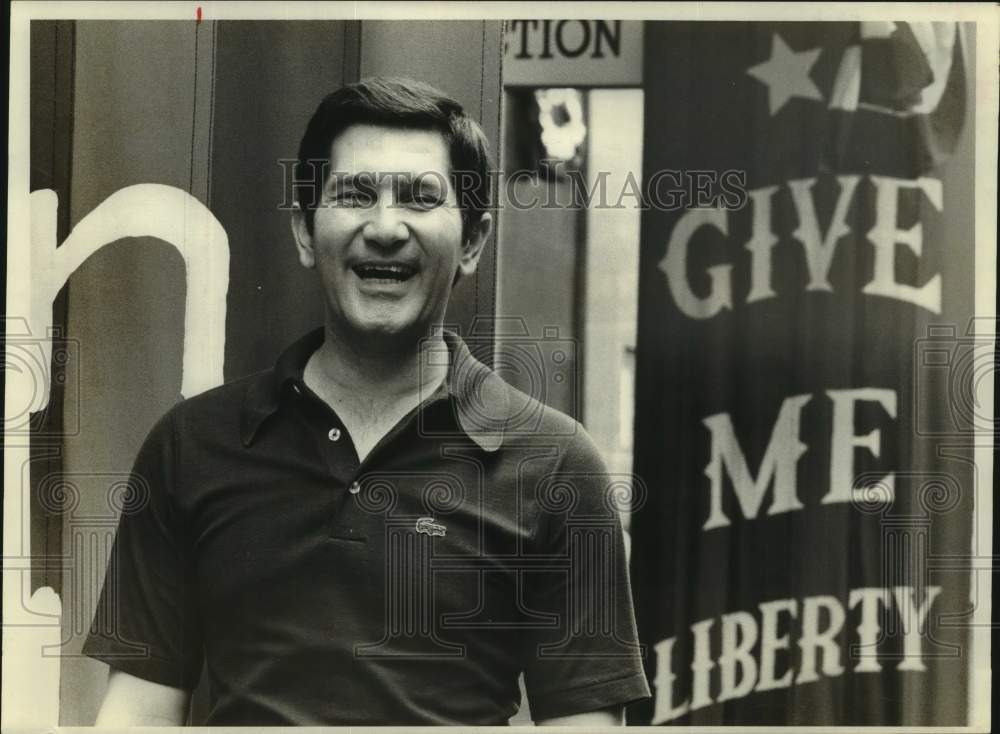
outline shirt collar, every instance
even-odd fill
[[[443,330],[442,335],[449,352],[449,369],[442,388],[455,399],[457,417],[462,430],[484,451],[495,452],[502,444],[505,427],[510,417],[510,395],[508,386],[496,372],[473,356],[465,341],[453,331]],[[294,385],[302,380],[305,366],[309,358],[324,342],[324,329],[320,327],[309,333],[288,347],[280,356],[273,367],[252,381],[245,397],[241,419],[241,438],[245,447],[251,444],[263,422],[277,411],[282,399]]]

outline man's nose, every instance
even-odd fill
[[[370,209],[370,215],[362,230],[362,234],[365,240],[375,245],[383,247],[389,247],[406,242],[409,238],[409,231],[402,215],[406,209],[395,204],[391,197],[379,197],[378,203]]]

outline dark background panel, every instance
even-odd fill
[[[228,381],[267,368],[290,341],[311,328],[323,324],[322,298],[314,273],[299,265],[290,226],[282,161],[294,161],[304,127],[321,99],[345,82],[343,69],[346,23],[338,21],[219,21],[217,30],[210,174],[210,207],[230,237],[230,282],[228,302],[225,376]]]

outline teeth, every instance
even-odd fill
[[[387,264],[359,264],[354,268],[357,273],[363,277],[376,279],[380,277],[398,280],[410,277],[416,271],[412,267],[403,265]]]

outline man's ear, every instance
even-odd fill
[[[464,276],[469,276],[475,273],[483,249],[492,231],[493,222],[491,214],[487,212],[482,214],[478,221],[469,228],[468,238],[463,246],[459,266],[459,272]]]
[[[315,264],[315,256],[313,248],[313,239],[312,235],[309,231],[304,213],[297,201],[293,206],[291,221],[292,232],[295,240],[299,258],[299,260],[303,267],[311,269]]]

